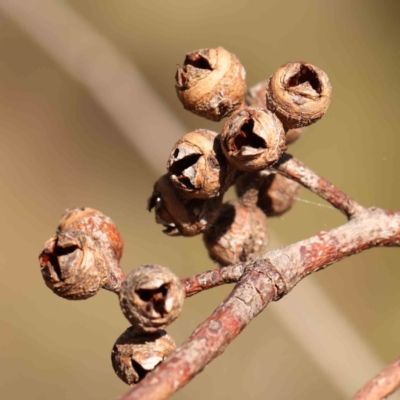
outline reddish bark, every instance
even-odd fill
[[[121,400],[131,400],[148,399],[157,400],[166,399],[179,389],[185,385],[211,361],[223,352],[227,346],[246,326],[258,314],[273,300],[277,300],[292,290],[299,281],[311,273],[319,270],[343,258],[375,246],[400,246],[400,214],[375,208],[364,209],[357,206],[362,211],[345,224],[332,230],[320,233],[310,238],[280,249],[274,250],[257,259],[242,266],[230,267],[227,274],[230,282],[238,277],[240,269],[244,266],[244,272],[230,295],[214,312],[210,317],[197,328],[186,342],[165,362],[121,398]],[[227,282],[221,273],[207,272],[197,277],[186,279],[188,293],[193,294],[201,289],[211,288],[213,281],[217,285]]]
[[[339,190],[333,185],[315,173],[298,160],[287,154],[283,154],[278,162],[272,167],[278,172],[291,179],[296,181],[330,203],[336,208],[343,212],[348,218],[352,217],[355,213],[362,211],[363,207],[358,204],[346,194]]]
[[[181,280],[186,290],[186,297],[190,297],[204,290],[210,289],[214,287],[229,283],[236,283],[240,279],[243,274],[244,270],[244,265],[242,264],[236,265],[222,268],[217,270],[213,270],[207,271],[197,275]]]
[[[376,246],[400,246],[400,213],[374,208],[366,209],[295,159],[288,155],[283,155],[274,168],[278,172],[303,185],[330,203],[345,214],[349,220],[346,224],[328,231],[322,231],[310,238],[280,249],[273,250],[254,260],[219,270],[206,272],[183,280],[187,298],[201,291],[226,283],[238,282],[230,294],[205,322],[199,325],[186,342],[142,381],[123,396],[120,400],[138,400],[145,399],[160,400],[168,398],[204,369],[207,364],[222,353],[230,342],[272,301],[278,300],[293,289],[295,285],[308,275],[326,267],[346,257]]]

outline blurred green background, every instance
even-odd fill
[[[202,127],[218,131],[222,127],[185,112],[176,97],[174,87],[175,66],[189,50],[220,45],[235,53],[246,67],[249,86],[268,77],[284,62],[303,59],[327,71],[333,87],[333,100],[326,116],[290,149],[293,154],[364,205],[400,210],[398,151],[400,147],[399,122],[400,87],[399,2],[366,0],[213,1],[59,0],[0,0],[0,227],[0,297],[1,303],[0,396],[9,399],[114,399],[128,389],[113,373],[110,360],[112,344],[128,325],[120,311],[116,296],[104,291],[88,301],[72,302],[56,297],[44,285],[36,259],[43,243],[52,235],[65,208],[84,205],[101,210],[116,222],[126,242],[122,266],[126,272],[144,263],[158,263],[171,267],[181,278],[216,267],[207,257],[200,238],[170,238],[162,234],[152,215],[145,211],[146,202],[174,143],[182,133]],[[285,299],[267,308],[214,363],[178,394],[173,399],[346,399],[385,363],[395,359],[400,351],[399,249],[374,249],[344,261],[308,278]],[[295,241],[344,222],[344,218],[332,208],[319,206],[323,201],[303,191],[293,211],[281,218],[270,220],[272,248]],[[182,317],[168,330],[180,344],[230,291],[227,286],[188,299]]]

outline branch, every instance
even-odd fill
[[[225,284],[238,282],[242,276],[244,271],[244,267],[243,263],[238,265],[230,266],[226,267],[216,270],[212,270],[204,272],[189,278],[183,279],[182,282],[184,284],[186,291],[186,297],[190,297],[204,290],[211,289],[211,288]]]
[[[384,399],[388,396],[393,393],[400,388],[400,357],[397,360],[388,366],[383,370],[375,377],[367,383],[364,387],[359,390],[352,400],[379,400]]]
[[[354,217],[347,223],[337,228],[320,233],[310,238],[289,246],[268,252],[263,256],[244,265],[244,274],[231,293],[206,321],[201,324],[181,347],[166,361],[149,374],[142,381],[123,396],[120,400],[133,400],[146,399],[159,400],[166,399],[186,384],[195,376],[204,369],[206,365],[223,352],[227,346],[248,324],[256,316],[272,301],[278,300],[293,289],[296,284],[306,276],[346,257],[376,246],[400,246],[400,214],[376,208],[364,209],[362,213],[353,213]],[[224,282],[219,277],[216,282]],[[202,281],[197,277],[194,282]],[[199,284],[206,288],[211,286]]]
[[[360,205],[343,192],[338,189],[329,182],[319,176],[307,167],[301,162],[288,154],[284,153],[276,164],[272,168],[277,172],[299,183],[313,192],[331,204],[346,215],[349,219],[365,211],[365,208]]]

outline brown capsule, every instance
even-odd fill
[[[243,196],[248,191],[250,182],[256,178],[259,180],[258,185],[258,196],[257,205],[268,217],[279,216],[291,209],[295,202],[301,187],[298,183],[277,173],[271,172],[266,176],[263,170],[263,176],[254,176],[260,174],[252,174],[248,173],[241,176],[235,182],[236,191],[239,197]]]
[[[148,202],[148,210],[150,211],[155,208],[156,222],[165,226],[163,232],[170,236],[193,236],[199,234],[205,230],[209,224],[212,224],[218,217],[222,202],[222,197],[217,197],[205,200],[201,199],[188,199],[179,192],[171,181],[169,175],[165,174],[155,183],[153,193]]]
[[[269,83],[269,79],[260,82],[247,90],[246,97],[245,99],[247,106],[254,107],[262,108],[263,109],[267,108],[266,103],[266,93]],[[306,129],[304,126],[303,128],[289,129],[286,133],[285,139],[286,145],[290,145],[303,135],[303,134]]]
[[[226,159],[222,151],[220,141],[220,137],[217,133],[204,129],[199,129],[185,135],[177,142],[172,150],[167,166],[171,180],[178,189],[188,197],[205,199],[219,196],[225,192],[232,184],[235,172]]]
[[[290,145],[296,141],[301,137],[302,137],[307,129],[306,127],[302,127],[302,128],[289,129],[286,134],[285,141],[286,141],[286,145]]]
[[[56,294],[61,297],[72,300],[76,300],[85,299],[95,295],[105,283],[108,277],[107,268],[99,243],[88,234],[78,231],[65,231],[54,236],[47,241],[39,257],[40,265],[43,278],[47,286]]]
[[[266,252],[269,237],[267,227],[267,219],[264,213],[257,207],[243,205],[240,199],[232,202],[225,203],[222,207],[219,219],[204,233],[203,238],[209,254],[210,258],[217,261],[221,266],[225,266],[247,261],[263,254]]]
[[[144,265],[134,270],[128,274],[122,283],[121,290],[119,295],[121,308],[125,316],[133,326],[145,331],[150,332],[165,328],[177,318],[181,312],[185,297],[185,290],[180,280],[172,271],[165,267],[158,265]]]
[[[57,233],[60,233],[69,230],[81,231],[90,235],[100,244],[108,269],[108,279],[104,286],[105,289],[118,292],[124,275],[119,265],[123,250],[123,240],[113,221],[102,213],[94,209],[85,207],[66,210],[59,223]]]
[[[276,114],[283,124],[286,129],[292,129],[307,126],[319,120],[325,113],[330,103],[331,93],[332,89],[328,77],[325,72],[316,67],[311,64],[303,62],[291,62],[283,65],[272,75],[269,81],[267,93],[267,108]]]
[[[246,89],[245,72],[244,68],[236,56],[221,47],[198,50],[187,54],[182,68],[177,67],[176,80],[176,88],[177,94],[185,109],[190,111],[197,115],[214,121],[218,121],[229,115],[235,110],[242,106]]]
[[[267,110],[249,107],[233,114],[224,125],[221,135],[221,144],[225,155],[230,163],[239,170],[248,171],[254,171],[261,170],[275,163],[286,149],[285,142],[285,133],[282,124],[276,116]]]
[[[146,332],[138,330],[133,327],[129,327],[117,340],[114,345],[112,350],[111,357],[112,364],[115,372],[120,379],[129,385],[133,386],[145,377],[148,373],[154,369],[175,350],[176,346],[172,338],[163,330],[159,330],[155,332]]]
[[[265,109],[266,107],[266,93],[269,81],[269,79],[260,82],[248,89],[245,96],[245,102],[247,106]]]

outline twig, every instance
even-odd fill
[[[212,270],[201,273],[192,277],[187,278],[182,280],[186,290],[186,297],[190,297],[204,290],[207,290],[220,285],[238,282],[243,274],[245,268],[243,264],[238,264],[240,265],[229,266],[216,270]]]
[[[272,301],[277,300],[292,290],[299,281],[311,273],[319,270],[343,258],[375,246],[400,246],[400,214],[371,207],[345,224],[330,231],[322,232],[308,239],[289,246],[266,253],[263,257],[246,264],[244,274],[229,296],[214,312],[210,317],[197,328],[186,342],[164,363],[158,367],[141,382],[123,396],[120,400],[133,400],[146,399],[159,400],[166,399],[186,384],[210,362],[224,351],[227,346],[246,326],[256,316]]]
[[[357,214],[364,212],[365,208],[360,205],[325,179],[320,177],[301,162],[295,158],[288,154],[284,153],[279,160],[273,167],[274,170],[287,177],[299,183],[330,203],[336,208],[344,213],[349,218],[353,217]]]
[[[288,154],[283,154],[278,162],[272,167],[279,173],[301,184],[330,203],[350,218],[366,211],[366,209],[357,203],[343,192],[308,168],[298,160]],[[244,269],[241,264],[236,266],[231,266],[218,270],[207,271],[198,275],[188,278],[182,280],[186,289],[186,297],[190,297],[199,292],[205,290],[228,283],[236,283],[242,276]],[[250,203],[254,203],[254,195],[253,190],[247,190],[246,194],[249,199],[244,200]],[[257,188],[258,181],[253,180],[252,183]],[[265,170],[260,173],[270,174],[270,170]]]
[[[352,399],[353,400],[379,400],[387,398],[391,394],[400,388],[400,357],[396,361],[386,367],[375,377],[367,383],[364,387],[360,389]]]

